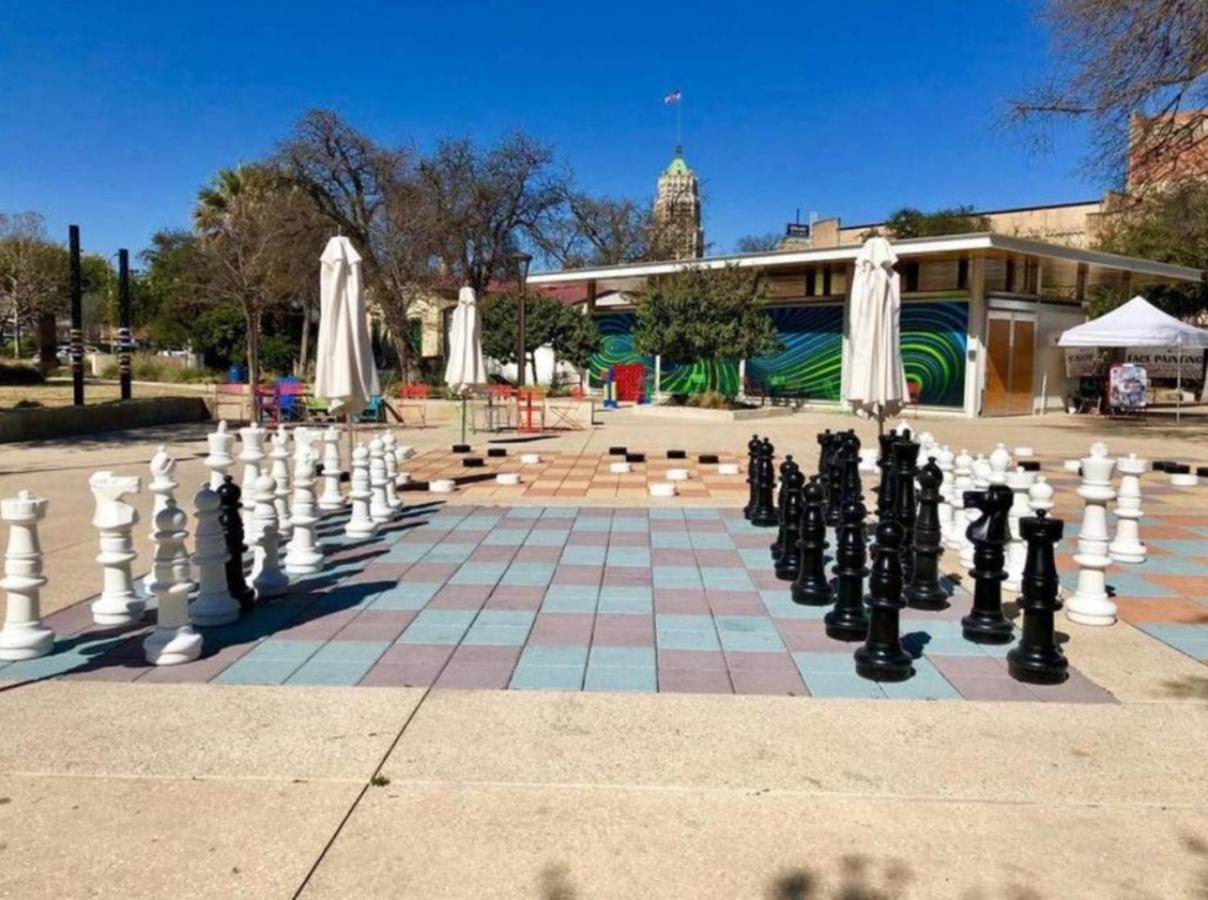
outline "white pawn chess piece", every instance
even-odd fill
[[[42,622],[40,608],[40,590],[48,582],[43,573],[43,556],[38,536],[38,523],[45,518],[49,500],[32,496],[27,490],[21,490],[17,496],[0,501],[0,519],[9,525],[9,537],[4,559],[4,577],[0,581],[0,587],[6,591],[5,621],[0,633],[0,660],[10,661],[31,659],[43,656],[52,650],[55,637],[54,632]]]
[[[265,459],[264,444],[268,432],[255,423],[239,430],[241,450],[238,459],[244,466],[241,483],[241,494],[243,507],[251,510],[252,504],[251,496],[254,492],[256,482],[262,473],[263,460]]]
[[[382,438],[387,481],[387,501],[392,510],[397,511],[402,508],[403,503],[397,492],[397,441],[392,431],[387,431]]]
[[[1055,503],[1053,499],[1055,492],[1051,484],[1044,475],[1037,475],[1028,491],[1028,503],[1030,511],[1034,514],[1040,511],[1050,512],[1054,507]]]
[[[1140,478],[1149,468],[1148,460],[1138,458],[1134,453],[1118,459],[1117,464],[1121,479],[1115,511],[1117,522],[1116,534],[1109,547],[1109,554],[1112,560],[1126,564],[1137,564],[1145,562],[1147,557],[1147,548],[1140,538],[1140,520],[1143,514]]]
[[[270,454],[272,461],[271,474],[275,483],[275,506],[277,514],[277,524],[280,540],[284,542],[292,536],[292,524],[290,508],[290,495],[291,491],[289,465],[291,454],[289,448],[289,437],[283,425],[279,425],[278,429],[271,439],[272,448]]]
[[[211,471],[209,483],[211,490],[217,490],[223,484],[223,476],[234,464],[232,453],[234,447],[235,435],[229,432],[226,420],[220,420],[216,430],[207,436],[209,455],[202,461]]]
[[[967,449],[962,448],[954,458],[953,479],[950,497],[952,508],[952,522],[946,545],[948,549],[958,551],[964,546],[966,529],[968,524],[967,514],[964,505],[964,493],[972,488],[972,467],[974,460]]]
[[[1018,593],[1021,589],[1021,582],[1027,554],[1027,545],[1021,534],[1020,520],[1030,514],[1029,491],[1035,479],[1035,473],[1018,467],[1006,474],[1005,485],[1011,489],[1013,496],[1008,518],[1009,536],[1005,565],[1007,577],[1003,585],[1008,590]]]
[[[377,524],[373,519],[370,512],[370,505],[373,494],[370,483],[369,460],[369,452],[362,443],[356,447],[352,455],[351,485],[349,494],[352,506],[350,518],[345,527],[345,535],[355,538],[364,538],[373,536],[377,531]]]
[[[324,445],[323,464],[323,490],[317,504],[320,510],[328,511],[342,509],[347,502],[340,488],[341,464],[339,448],[340,440],[340,432],[333,426],[329,426],[322,434],[322,441]]]
[[[190,617],[195,624],[206,626],[218,626],[235,622],[240,616],[240,603],[230,594],[225,568],[229,555],[220,518],[220,500],[218,494],[205,486],[193,497],[196,518],[195,553],[193,559],[198,571],[198,592],[190,607]]]
[[[317,547],[316,530],[318,520],[315,497],[313,489],[315,480],[314,474],[315,458],[312,450],[308,449],[305,457],[295,459],[293,502],[292,512],[293,522],[293,535],[286,549],[285,562],[285,571],[292,575],[315,574],[322,570],[323,554]]]
[[[98,625],[117,626],[133,624],[141,619],[145,610],[145,601],[136,593],[131,567],[137,555],[133,543],[132,528],[140,520],[137,511],[122,499],[127,495],[140,493],[142,484],[138,476],[118,476],[108,470],[93,474],[88,482],[97,506],[91,523],[99,532],[100,553],[95,559],[103,568],[103,591],[91,605],[94,621]]]
[[[1013,465],[1011,456],[1004,443],[998,443],[989,456],[990,471],[989,484],[1006,484],[1006,475]]]
[[[384,449],[383,442],[378,438],[374,438],[369,445],[369,469],[371,489],[370,515],[375,524],[381,525],[390,521],[393,516],[393,510],[389,503],[387,488],[387,476],[384,457]]]
[[[923,431],[917,438],[917,442],[920,446],[920,459],[925,461],[929,455],[933,455],[937,445],[934,436],[929,432]]]
[[[911,430],[909,425],[905,420],[901,420],[893,429],[894,433],[900,436],[910,430]]]
[[[1101,443],[1092,444],[1090,455],[1082,459],[1082,483],[1077,492],[1085,504],[1074,560],[1079,567],[1077,585],[1074,593],[1065,604],[1066,617],[1071,621],[1083,625],[1106,626],[1115,623],[1117,615],[1117,606],[1107,594],[1105,572],[1111,561],[1108,554],[1109,540],[1106,504],[1116,496],[1110,483],[1116,461],[1107,454],[1107,448]]]
[[[174,499],[169,499],[166,504],[155,516],[155,531],[151,534],[156,547],[151,589],[157,599],[157,624],[142,642],[146,660],[155,665],[172,665],[188,662],[199,658],[202,647],[202,636],[190,625],[188,597],[191,585],[175,581],[173,561],[183,549],[187,535],[185,513],[177,507]]]
[[[289,580],[281,568],[279,556],[280,538],[277,526],[275,483],[271,476],[263,475],[256,481],[253,497],[253,517],[257,523],[251,583],[258,600],[281,596],[288,590]]]
[[[942,479],[939,491],[940,499],[937,511],[941,532],[941,543],[946,545],[953,526],[954,511],[952,502],[953,492],[953,481],[954,455],[948,445],[942,445],[932,453],[936,464],[942,475]]]
[[[965,524],[965,531],[962,535],[963,541],[960,551],[959,558],[960,565],[967,570],[973,570],[975,547],[967,535],[968,527],[980,520],[981,515],[976,509],[966,509]],[[972,491],[986,491],[990,485],[993,472],[991,464],[984,454],[979,454],[975,459],[972,466]]]

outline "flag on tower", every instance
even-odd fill
[[[674,105],[680,102],[683,93],[679,90],[674,90],[665,96],[664,101],[665,105]]]

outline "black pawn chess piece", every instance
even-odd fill
[[[774,503],[775,480],[774,459],[774,448],[769,439],[764,438],[760,445],[755,475],[756,494],[750,517],[751,523],[759,527],[771,527],[779,524]]]
[[[833,600],[832,589],[825,575],[824,562],[824,552],[827,547],[824,505],[824,490],[821,480],[816,476],[812,476],[802,492],[803,500],[797,546],[799,553],[798,571],[791,589],[792,600],[797,604],[819,606],[828,605]]]
[[[867,511],[859,494],[848,496],[841,511],[840,525],[837,534],[834,572],[835,578],[835,605],[824,617],[826,634],[833,639],[847,641],[863,641],[867,638],[869,621],[864,607],[864,579],[868,575],[865,524]]]
[[[220,514],[219,521],[223,528],[228,558],[225,568],[228,589],[232,597],[238,601],[242,610],[246,612],[255,606],[255,592],[246,582],[244,572],[244,555],[248,549],[244,542],[244,530],[241,513],[241,490],[231,475],[223,475],[223,483],[217,490],[220,502]]]
[[[804,502],[803,486],[806,480],[799,467],[794,465],[787,475],[787,485],[781,510],[782,526],[782,552],[778,555],[775,567],[776,576],[781,580],[793,582],[800,572],[801,557],[799,548]]]
[[[761,441],[757,435],[753,435],[748,444],[747,480],[749,494],[747,503],[743,509],[744,517],[749,520],[751,516],[751,512],[755,505],[757,493],[756,481],[758,461],[760,457]]]
[[[784,510],[789,481],[789,475],[799,468],[794,461],[792,455],[787,455],[779,468],[779,485],[777,493],[778,534],[771,547],[771,554],[774,561],[778,561],[781,557],[784,547],[784,534],[786,523],[784,515]]]
[[[948,606],[946,593],[940,585],[938,562],[943,550],[939,513],[940,487],[943,481],[943,474],[932,456],[918,473],[919,494],[917,515],[914,524],[914,574],[906,589],[907,605],[912,608],[927,610],[940,610]]]
[[[964,507],[980,510],[982,516],[968,527],[966,535],[974,543],[974,565],[971,574],[975,582],[973,606],[971,613],[961,619],[963,635],[969,641],[985,644],[1000,644],[1010,642],[1013,634],[1013,625],[1003,614],[1001,596],[1001,583],[1006,579],[1005,564],[1005,547],[1009,539],[1008,517],[1013,498],[1012,490],[1004,485],[992,484],[986,491],[969,491],[965,493]]]
[[[874,559],[869,586],[870,595],[868,632],[865,643],[855,651],[856,672],[860,677],[879,682],[894,682],[907,680],[914,674],[912,659],[902,646],[900,634],[900,611],[903,607],[901,559],[902,527],[891,519],[878,523],[873,550]]]
[[[1053,546],[1062,539],[1064,522],[1060,519],[1049,518],[1044,510],[1038,510],[1035,516],[1021,518],[1020,523],[1021,535],[1028,545],[1018,604],[1023,616],[1022,634],[1018,645],[1007,653],[1009,673],[1015,680],[1036,684],[1057,684],[1068,679],[1068,662],[1056,641],[1054,621],[1059,584]]]
[[[902,527],[902,563],[904,583],[908,585],[913,582],[915,564],[914,543],[914,529],[916,514],[915,480],[918,472],[917,463],[920,445],[911,440],[908,433],[904,433],[893,446],[894,477],[896,494],[893,511],[894,520]]]
[[[880,478],[877,491],[876,504],[876,514],[879,521],[884,521],[889,517],[894,506],[896,491],[896,483],[892,447],[897,442],[898,436],[894,431],[878,435],[879,454],[877,462]]]

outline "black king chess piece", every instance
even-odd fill
[[[830,453],[827,462],[827,469],[824,476],[826,493],[825,522],[828,527],[836,527],[839,523],[839,514],[843,501],[843,477],[845,469],[845,460],[855,432],[842,432],[832,436]]]
[[[916,504],[915,481],[918,470],[917,461],[921,446],[912,440],[908,433],[904,433],[893,446],[895,500],[892,512],[895,520],[902,527],[902,563],[904,584],[911,585],[914,575],[914,529],[916,514]]]
[[[898,434],[892,431],[878,435],[879,454],[877,464],[880,476],[876,498],[876,515],[879,521],[883,521],[892,516],[892,512],[896,498],[896,481],[892,447],[898,440]]]
[[[848,434],[845,444],[840,475],[840,484],[841,502],[839,503],[840,515],[836,521],[836,525],[842,520],[842,508],[851,496],[863,497],[863,491],[862,482],[859,470],[861,441],[852,430]]]
[[[779,555],[775,565],[775,574],[781,580],[793,582],[799,574],[801,560],[799,546],[803,514],[805,477],[798,466],[794,465],[787,474],[787,486],[781,511],[781,517],[783,522],[782,539],[782,551]]]
[[[778,531],[777,536],[770,549],[773,561],[780,561],[784,547],[784,536],[786,524],[784,512],[790,473],[799,469],[791,454],[785,457],[779,468],[779,481],[776,506],[778,519]]]
[[[756,498],[756,479],[757,467],[760,454],[761,443],[758,435],[753,435],[748,444],[748,456],[746,480],[748,484],[748,501],[743,510],[744,518],[749,520],[751,516],[751,511],[755,504]]]
[[[917,515],[914,524],[914,574],[906,589],[905,595],[908,607],[926,610],[940,610],[948,607],[947,594],[940,585],[938,563],[943,550],[939,513],[940,487],[943,481],[943,473],[936,463],[934,457],[930,457],[926,465],[921,468],[917,478],[919,487]]]
[[[761,442],[758,460],[755,472],[756,496],[751,511],[750,520],[753,525],[760,527],[771,527],[779,524],[773,498],[775,487],[774,448],[770,440],[765,437]]]
[[[812,476],[802,492],[803,500],[797,546],[799,553],[798,573],[791,589],[792,600],[797,604],[819,606],[828,605],[833,600],[832,589],[825,575],[824,552],[827,547],[824,507],[824,487],[818,476]]]
[[[848,641],[863,641],[867,638],[869,622],[864,607],[864,579],[868,575],[865,526],[866,510],[859,493],[848,496],[841,511],[841,519],[837,534],[834,572],[836,598],[834,608],[824,616],[826,634],[833,639]]]
[[[1038,510],[1035,516],[1021,518],[1020,523],[1021,535],[1027,543],[1027,552],[1018,603],[1023,615],[1022,634],[1018,645],[1007,653],[1009,674],[1018,681],[1037,684],[1056,684],[1068,679],[1068,663],[1056,640],[1054,626],[1054,613],[1057,608],[1059,582],[1053,547],[1062,539],[1064,522],[1060,519],[1049,518],[1044,510]]]
[[[244,555],[248,549],[244,542],[244,530],[240,508],[241,504],[241,490],[231,475],[224,475],[222,484],[217,491],[220,502],[220,523],[223,528],[228,557],[225,568],[228,589],[232,597],[238,601],[243,612],[249,611],[255,607],[255,592],[246,582],[244,572]]]
[[[1012,490],[1004,485],[992,484],[986,491],[966,491],[964,499],[964,507],[979,510],[983,515],[969,526],[966,533],[974,545],[974,566],[970,573],[975,582],[973,605],[971,612],[961,620],[963,635],[969,641],[985,644],[1000,644],[1010,642],[1013,634],[1013,625],[1003,614],[1001,596],[1001,584],[1006,578],[1005,565],[1005,547],[1009,539],[1008,517],[1013,498]]]
[[[874,560],[870,580],[869,624],[865,643],[855,650],[856,671],[862,678],[882,682],[893,682],[906,680],[914,674],[911,657],[902,646],[900,635],[900,611],[903,607],[902,592],[901,551],[902,527],[890,519],[877,524],[873,549]]]

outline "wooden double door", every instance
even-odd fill
[[[986,385],[982,413],[989,416],[1002,415],[1030,415],[1033,411],[1033,379],[1035,355],[1036,324],[1034,314],[992,311],[988,315],[986,344],[987,350]]]

